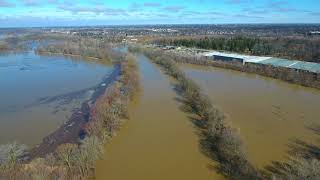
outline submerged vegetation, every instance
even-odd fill
[[[28,180],[39,179],[86,179],[94,176],[94,170],[96,161],[101,157],[104,149],[104,145],[115,133],[119,129],[121,124],[124,119],[128,118],[127,111],[129,101],[137,90],[139,85],[139,76],[135,58],[129,54],[125,56],[118,54],[112,57],[120,64],[121,72],[120,76],[114,83],[107,87],[105,91],[91,107],[90,117],[84,127],[77,142],[67,143],[62,144],[52,153],[47,154],[43,157],[39,157],[28,160],[28,152],[24,146],[16,143],[0,146],[0,177],[12,179],[24,179]]]
[[[186,76],[168,56],[163,55],[160,51],[142,50],[151,60],[162,67],[167,74],[174,78],[177,82],[176,89],[179,94],[184,105],[184,109],[188,112],[195,115],[193,122],[199,128],[200,134],[200,143],[204,153],[213,160],[219,162],[219,166],[215,169],[227,178],[232,179],[262,179],[260,172],[256,169],[253,166],[247,159],[245,149],[242,141],[237,131],[228,125],[227,125],[224,114],[212,104],[210,100],[192,80],[186,77]],[[131,51],[138,51],[142,49],[131,48]]]
[[[298,180],[302,179],[311,180],[315,180],[320,179],[320,148],[318,145],[306,142],[299,139],[293,139],[289,144],[289,158],[287,162],[273,161],[272,164],[266,167],[264,173],[266,177],[270,177],[274,179],[278,179],[283,180],[287,179]],[[320,125],[311,125],[313,126],[307,127],[310,131],[316,135],[320,135]]]
[[[10,51],[9,50],[11,49],[7,43],[1,42],[0,45],[0,52]]]
[[[247,63],[244,65],[240,62],[232,61],[228,62],[228,61],[213,60],[206,57],[202,57],[190,55],[186,55],[179,53],[163,51],[159,49],[159,51],[169,57],[176,62],[181,63],[187,63],[200,65],[211,66],[229,69],[235,70],[243,72],[253,73],[264,76],[282,80],[290,83],[297,84],[304,86],[309,87],[320,89],[320,74],[316,73],[293,69],[281,67],[277,67],[270,65],[259,64],[251,63]]]
[[[39,54],[60,54],[68,56],[78,56],[84,58],[92,58],[109,61],[118,60],[118,58],[115,59],[116,55],[116,52],[111,50],[111,45],[102,41],[91,38],[68,38],[68,39],[61,41],[57,41],[56,43],[46,44],[44,43],[39,46],[35,51]]]
[[[133,52],[143,52],[155,63],[162,67],[165,72],[174,79],[175,90],[182,105],[182,109],[189,114],[192,121],[196,127],[199,137],[199,142],[202,152],[213,161],[218,164],[211,168],[228,179],[306,179],[320,179],[320,151],[318,146],[299,141],[294,142],[293,152],[287,162],[281,162],[275,161],[263,171],[256,168],[249,160],[239,131],[229,125],[223,112],[218,109],[209,99],[210,99],[195,82],[186,76],[178,67],[177,62],[214,66],[263,75],[306,86],[320,88],[320,75],[307,72],[299,72],[294,70],[263,65],[249,64],[244,65],[234,62],[212,61],[208,59],[192,56],[186,56],[155,49],[144,49],[136,46],[129,49]],[[0,178],[13,179],[88,179],[94,177],[96,161],[104,154],[104,145],[114,136],[128,116],[128,104],[139,87],[139,75],[135,57],[130,54],[124,55],[111,50],[111,46],[105,42],[90,38],[74,38],[60,39],[51,44],[42,43],[35,51],[40,54],[59,54],[67,56],[76,56],[114,62],[120,66],[120,75],[99,97],[96,101],[88,105],[90,113],[87,120],[79,133],[77,141],[60,144],[52,153],[30,159],[26,146],[15,143],[0,146]],[[257,50],[256,44],[263,41],[242,38],[227,40],[221,40],[221,46],[214,45],[215,41],[209,39],[205,40],[206,44],[203,48],[214,46],[224,49],[252,54],[264,53]],[[0,51],[6,52],[15,48],[3,42],[0,46]],[[174,41],[175,45],[197,46],[197,42],[182,41],[181,43]],[[9,40],[15,43],[15,38]],[[319,129],[313,129],[319,134]],[[236,48],[241,45],[241,48]]]
[[[161,66],[165,72],[176,80],[175,88],[180,98],[179,101],[183,103],[183,109],[192,115],[192,122],[198,127],[200,139],[200,145],[204,154],[219,164],[214,169],[228,179],[290,179],[294,180],[305,179],[315,180],[320,178],[319,167],[320,162],[318,146],[297,140],[291,146],[292,151],[287,162],[282,162],[274,161],[271,165],[266,167],[266,169],[261,171],[255,168],[248,160],[240,134],[226,123],[225,115],[219,109],[214,106],[206,95],[202,91],[195,82],[188,78],[178,67],[170,55],[164,54],[160,51],[133,47],[129,48],[133,52],[143,52],[155,63]],[[312,128],[315,133],[319,134],[319,127]]]
[[[26,41],[22,41],[18,38],[6,38],[2,40],[0,40],[0,53],[4,53],[17,52],[24,51],[28,49]]]
[[[25,51],[32,50],[32,46],[38,43],[41,43],[48,44],[48,42],[62,42],[66,40],[70,40],[75,38],[73,37],[61,34],[50,33],[36,32],[30,32],[28,33],[24,33],[17,35],[12,35],[6,36],[2,39],[0,41],[0,53],[22,52]]]

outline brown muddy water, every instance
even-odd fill
[[[112,66],[109,67],[93,61],[85,61],[67,58],[62,56],[39,56],[30,51],[26,53],[1,55],[0,58],[0,97],[0,144],[3,144],[15,141],[32,146],[41,142],[44,137],[55,130],[61,125],[66,122],[76,108],[80,108],[82,102],[90,98],[93,93],[92,87],[99,86],[102,79],[112,72]]]
[[[213,164],[200,151],[197,137],[195,129],[185,113],[179,110],[179,105],[175,99],[176,96],[170,84],[168,77],[161,73],[157,67],[153,64],[144,56],[138,56],[141,78],[141,91],[137,97],[135,102],[130,105],[130,118],[124,125],[115,137],[105,147],[106,152],[102,160],[97,162],[96,171],[96,179],[132,180],[153,179],[151,180],[164,179],[175,180],[180,179],[189,180],[222,179],[214,171],[210,170],[208,166]]]
[[[317,143],[317,136],[308,127],[320,124],[320,91],[313,89],[286,83],[281,81],[252,74],[250,74],[224,69],[194,65],[181,64],[181,67],[186,74],[198,83],[206,92],[212,100],[221,110],[227,114],[228,121],[234,128],[238,128],[245,142],[250,160],[256,165],[261,168],[269,164],[274,160],[284,160],[289,149],[288,145],[293,139],[297,138],[306,142]]]

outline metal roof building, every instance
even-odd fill
[[[229,53],[214,51],[207,53],[203,53],[203,55],[207,57],[211,57],[214,59],[222,60],[227,61],[239,61],[243,63],[244,64],[249,62],[251,63],[266,64],[271,65],[277,67],[282,67],[294,69],[307,71],[316,73],[320,73],[320,64],[318,63],[306,62],[304,61],[290,60],[278,58],[269,57],[257,56],[244,55],[233,53]]]
[[[209,57],[227,57],[231,59],[240,60],[244,63],[249,62],[257,62],[265,60],[272,58],[270,57],[253,56],[237,54],[233,53],[229,53],[214,51],[208,53],[204,53],[204,56]]]

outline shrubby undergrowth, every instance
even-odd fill
[[[11,37],[12,38],[5,38],[2,40],[0,40],[0,53],[2,54],[19,52],[28,50],[28,46],[26,41],[20,41],[20,39],[19,38],[15,38]]]
[[[47,44],[45,43],[37,47],[36,52],[36,53],[41,54],[60,54],[68,56],[77,56],[85,58],[93,58],[102,60],[115,61],[119,60],[120,56],[116,51],[112,51],[109,43],[102,42],[102,41],[91,38],[88,38],[81,37],[77,38],[69,38],[65,40],[54,43]]]
[[[190,79],[180,70],[172,59],[159,51],[155,51],[150,49],[138,49],[130,47],[130,51],[143,51],[152,61],[161,66],[163,70],[177,81],[176,89],[182,100],[185,110],[190,113],[196,115],[194,122],[200,130],[200,142],[203,152],[212,159],[218,163],[217,171],[219,172],[227,178],[232,179],[262,179],[260,172],[252,166],[252,165],[247,159],[245,149],[242,141],[238,132],[231,127],[227,125],[224,114],[212,104],[208,97],[204,94],[196,83]]]
[[[233,61],[231,62],[222,61],[209,59],[205,57],[198,56],[192,55],[186,55],[181,53],[169,52],[163,51],[157,48],[157,54],[164,54],[171,59],[176,62],[210,66],[218,67],[235,70],[243,72],[253,73],[264,76],[282,80],[291,83],[298,84],[303,86],[315,88],[320,89],[320,73],[315,73],[301,70],[297,70],[288,68],[281,67],[277,67],[270,65],[259,64],[253,63],[246,63],[244,66],[242,63]]]
[[[200,131],[200,144],[204,153],[213,160],[218,162],[218,167],[215,167],[217,172],[229,179],[263,179],[286,180],[299,180],[303,179],[314,180],[320,179],[320,149],[318,146],[299,141],[296,141],[292,146],[289,160],[286,162],[281,162],[275,161],[262,172],[258,170],[248,161],[244,146],[240,136],[238,132],[226,124],[225,118],[224,114],[211,103],[209,99],[201,90],[194,81],[188,78],[177,66],[175,62],[191,62],[184,58],[178,59],[178,56],[160,51],[138,47],[130,47],[131,52],[143,52],[153,61],[161,66],[167,74],[176,79],[177,83],[176,87],[177,91],[182,98],[184,110],[197,116],[193,121]],[[320,127],[312,127],[311,130],[320,135]],[[201,63],[206,64],[206,61],[196,61]]]
[[[27,152],[27,147],[24,145],[19,144],[15,142],[14,142],[10,144],[1,145],[0,148],[0,178],[2,173],[11,175],[8,177],[11,177],[14,173],[15,175],[14,169],[17,167],[19,167],[19,162],[21,161],[21,157],[25,156]]]
[[[0,52],[6,52],[10,50],[11,50],[11,49],[8,44],[4,43],[5,42],[0,42]]]
[[[22,159],[25,152],[26,152],[24,146],[13,144],[0,147],[0,178],[5,177],[11,179],[23,179],[29,180],[40,179],[38,180],[56,179],[67,180],[72,179],[87,179],[94,176],[94,170],[96,161],[103,155],[104,146],[119,128],[123,120],[128,118],[127,111],[128,103],[138,88],[139,84],[139,76],[136,62],[134,56],[128,55],[119,61],[121,70],[120,78],[113,84],[107,88],[105,92],[94,104],[91,109],[90,118],[83,130],[85,137],[77,143],[73,143],[61,144],[54,153],[48,154],[46,157],[34,159],[27,163],[20,163],[20,159]]]

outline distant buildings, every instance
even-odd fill
[[[50,32],[53,33],[57,33],[66,34],[70,34],[70,31],[69,30],[59,29],[51,29]]]
[[[227,53],[223,52],[213,51],[214,52],[204,53],[204,56],[209,57],[210,57],[215,60],[230,61],[236,61],[240,62],[244,64],[248,62],[254,62],[252,63],[258,62],[264,60],[270,59],[272,57],[268,57],[252,56],[244,55],[232,53]]]
[[[320,31],[312,31],[308,33],[308,34],[312,36],[313,35],[320,35]]]
[[[293,69],[301,71],[304,71],[316,73],[320,73],[320,64],[318,63],[306,62],[304,61],[290,60],[278,58],[269,57],[255,56],[244,55],[233,53],[229,53],[214,51],[207,53],[203,53],[203,56],[210,58],[214,60],[227,61],[233,61],[240,62],[244,64],[249,63],[262,64],[267,65],[271,65],[275,67],[280,67]]]

